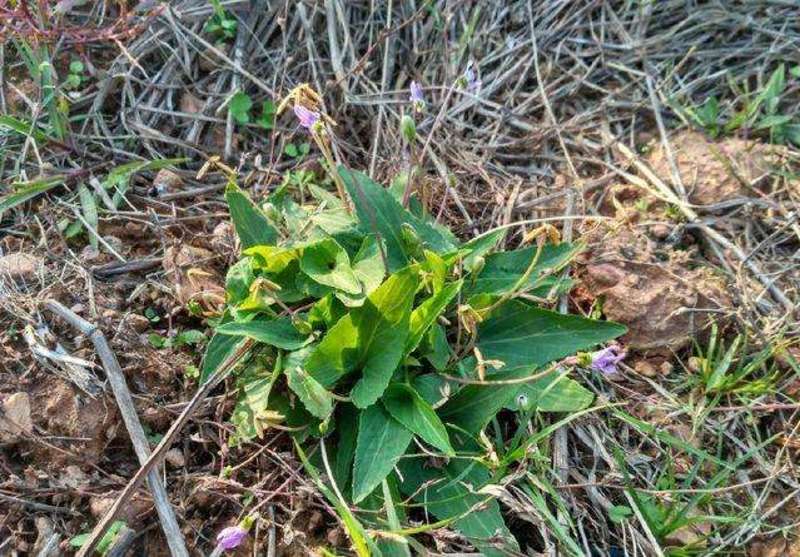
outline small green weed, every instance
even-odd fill
[[[238,22],[232,15],[223,8],[219,0],[209,0],[213,8],[213,14],[206,23],[204,27],[204,31],[213,37],[216,42],[220,43],[232,40],[236,37]]]
[[[750,354],[744,334],[737,335],[726,348],[716,324],[713,323],[708,342],[705,349],[695,342],[695,348],[697,355],[693,361],[697,368],[697,376],[705,392],[711,395],[732,394],[740,394],[755,397],[766,393],[774,386],[778,376],[778,371],[774,360],[775,348],[771,345]]]
[[[763,136],[771,143],[785,144],[789,143],[800,146],[800,120],[794,112],[781,113],[781,100],[786,88],[786,67],[782,64],[773,71],[768,80],[756,93],[748,92],[746,83],[740,86],[731,82],[731,88],[740,100],[732,106],[739,104],[740,108],[727,118],[718,99],[713,96],[706,99],[703,104],[696,107],[677,107],[678,111],[686,115],[689,121],[702,128],[714,138],[724,133],[729,134],[741,129],[746,129]],[[800,75],[800,66],[794,66],[789,71],[790,76],[796,78]]]

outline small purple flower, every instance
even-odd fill
[[[417,81],[412,81],[410,85],[410,90],[411,94],[409,100],[413,103],[415,110],[419,112],[423,110],[426,104],[423,93],[422,88]]]
[[[302,127],[311,130],[316,125],[321,115],[317,112],[309,110],[297,103],[294,107],[294,112],[298,119]]]
[[[247,530],[246,530],[240,526],[225,527],[217,536],[217,543],[219,547],[226,550],[235,548],[239,546],[247,535]]]
[[[617,370],[617,364],[625,358],[626,354],[619,345],[614,344],[591,354],[591,362],[590,366],[592,370],[607,374],[615,373]]]

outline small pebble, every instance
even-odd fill
[[[634,367],[635,371],[647,377],[651,378],[656,376],[657,372],[656,368],[647,360],[640,360],[635,363]]]

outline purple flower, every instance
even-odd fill
[[[619,345],[612,345],[591,354],[591,362],[590,366],[592,370],[607,374],[615,373],[617,370],[617,364],[625,358],[626,354]]]
[[[225,527],[217,536],[217,543],[219,547],[226,550],[235,548],[239,546],[247,535],[247,530],[246,530],[240,526]]]
[[[413,103],[415,110],[419,111],[423,110],[426,104],[423,94],[422,88],[417,81],[412,81],[410,85],[410,90],[411,94],[409,100]]]
[[[311,130],[316,125],[321,115],[317,112],[309,110],[300,105],[296,104],[294,107],[294,112],[298,119],[302,127]]]

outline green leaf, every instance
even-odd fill
[[[451,460],[449,464],[440,468],[425,465],[425,459],[416,458],[401,460],[400,469],[403,479],[401,490],[407,495],[413,495],[413,499],[439,520],[454,520],[455,527],[486,557],[503,557],[519,553],[518,545],[503,521],[499,505],[493,496],[474,492],[489,481],[489,472],[476,462],[464,460]]]
[[[145,171],[160,170],[169,166],[177,165],[186,161],[186,158],[173,158],[171,159],[158,159],[150,161],[136,161],[117,166],[106,176],[102,183],[104,188],[109,189],[116,186],[120,191],[124,191],[127,187],[130,179],[136,173]]]
[[[472,269],[475,264],[477,259],[484,256],[496,246],[507,234],[507,228],[496,228],[480,235],[465,243],[455,252],[446,255],[445,258],[449,261],[462,256],[465,269]]]
[[[389,271],[393,272],[407,265],[409,261],[406,245],[401,235],[401,231],[404,224],[411,227],[419,239],[433,251],[440,253],[452,251],[456,245],[456,241],[450,234],[405,210],[386,189],[374,182],[367,175],[340,166],[339,171],[355,207],[361,230],[367,233],[378,233],[386,246]]]
[[[109,550],[121,529],[126,526],[126,522],[118,520],[113,522],[101,539],[95,548],[96,553],[103,555]],[[70,541],[69,546],[78,548],[83,546],[88,540],[90,536],[90,532],[73,537]]]
[[[94,195],[90,192],[86,186],[83,183],[79,185],[78,191],[84,218],[96,233],[98,230],[98,213]],[[96,249],[98,246],[98,237],[94,234],[89,234],[90,244]]]
[[[350,296],[345,293],[337,293],[337,297],[345,304],[350,307],[362,305],[365,297],[379,287],[383,280],[385,271],[381,255],[381,249],[376,236],[368,234],[364,239],[360,248],[353,260],[353,271],[361,286],[362,292],[356,296]]]
[[[544,377],[532,382],[522,384],[518,392],[505,407],[514,410],[527,410],[534,408],[541,412],[577,412],[589,406],[594,398],[593,393],[582,386],[576,381],[554,371]]]
[[[201,368],[200,384],[204,383],[216,372],[218,368],[240,348],[246,340],[238,336],[233,336],[222,334],[214,334],[208,344]]]
[[[300,269],[317,283],[328,286],[352,295],[362,293],[361,284],[357,278],[351,265],[349,255],[334,239],[328,238],[303,248],[300,260]]]
[[[274,102],[270,100],[263,101],[261,114],[258,120],[258,123],[263,129],[270,130],[274,128],[275,116],[276,108]]]
[[[69,73],[65,81],[65,84],[68,88],[75,89],[79,87],[81,83],[81,77],[78,75],[73,73]]]
[[[29,136],[39,142],[44,142],[57,139],[52,138],[32,124],[23,120],[15,118],[11,116],[4,115],[0,115],[0,128],[4,128],[9,129],[25,137]]]
[[[353,472],[353,503],[358,503],[371,493],[392,470],[400,458],[405,452],[412,438],[412,432],[394,419],[377,403],[360,412],[359,426]]]
[[[410,323],[410,331],[408,339],[406,342],[406,353],[408,354],[416,349],[425,334],[448,305],[460,291],[463,281],[459,280],[445,286],[436,294],[426,300],[411,312]]]
[[[173,345],[177,347],[188,345],[197,345],[205,343],[208,339],[203,332],[195,329],[187,329],[178,333],[173,340]]]
[[[233,223],[242,245],[243,249],[259,245],[274,245],[278,237],[278,233],[268,220],[266,216],[253,202],[246,193],[231,181],[226,188],[225,195]]]
[[[458,390],[439,410],[439,414],[445,422],[457,425],[464,430],[471,433],[477,433],[504,407],[517,407],[516,399],[522,392],[527,398],[526,408],[535,406],[542,411],[575,411],[585,408],[592,400],[592,395],[571,378],[563,377],[554,371],[540,378],[527,382],[518,382],[502,384],[470,384]],[[486,376],[487,381],[517,381],[537,374],[538,369],[522,366]]]
[[[84,65],[81,61],[75,60],[73,60],[69,65],[69,72],[75,74],[79,74],[83,72],[84,70]]]
[[[247,124],[250,120],[249,112],[253,105],[251,98],[245,93],[241,91],[237,91],[231,98],[228,105],[228,110],[236,121],[240,124]]]
[[[230,304],[236,304],[247,298],[250,293],[250,287],[255,278],[252,266],[252,261],[250,257],[244,257],[228,268],[225,281],[226,297],[226,302]]]
[[[402,507],[395,505],[394,500],[398,494],[397,491],[396,482],[392,482],[394,490],[390,486],[388,481],[385,478],[382,482],[382,491],[384,503],[384,509],[386,513],[386,520],[389,526],[393,530],[401,530],[401,524],[398,515],[398,511],[402,512]],[[411,557],[406,538],[399,539],[395,538],[379,540],[379,546],[386,557]],[[392,491],[395,491],[394,497]]]
[[[358,419],[361,412],[351,404],[346,403],[337,405],[336,426],[336,431],[338,435],[338,441],[336,445],[336,452],[334,456],[333,473],[336,483],[341,492],[350,492],[350,479],[355,452],[358,429]]]
[[[284,149],[284,153],[289,156],[295,158],[299,155],[299,152],[297,146],[293,143],[289,143],[285,145]]]
[[[755,128],[759,130],[778,127],[788,123],[793,119],[794,115],[790,114],[786,115],[779,115],[776,114],[772,115],[767,115],[757,121]]]
[[[615,505],[608,509],[608,516],[611,521],[619,524],[623,522],[634,514],[630,507],[623,505]]]
[[[333,411],[334,407],[334,400],[331,394],[315,380],[299,367],[286,370],[288,386],[299,398],[309,413],[322,420],[327,419]]]
[[[467,296],[483,293],[499,295],[511,290],[532,262],[536,252],[537,247],[529,247],[524,249],[491,254],[485,258],[485,264],[474,280],[466,283],[465,290]],[[528,290],[533,289],[542,283],[540,277],[545,272],[555,272],[566,266],[583,247],[579,244],[562,243],[557,245],[548,245],[544,246],[537,262],[528,280],[521,288]]]
[[[451,350],[446,337],[446,332],[442,325],[437,323],[432,326],[425,337],[425,350],[422,356],[427,359],[436,370],[441,371],[445,369],[451,356]]]
[[[452,448],[446,428],[433,409],[413,388],[405,384],[394,383],[388,387],[381,400],[385,408],[393,418],[431,445],[437,448],[449,456],[454,456],[455,452]]]
[[[64,176],[56,176],[50,178],[23,183],[15,184],[17,191],[1,198],[0,199],[0,217],[7,210],[18,206],[39,195],[63,184]]]
[[[502,360],[508,369],[519,366],[538,367],[551,361],[573,354],[578,350],[582,350],[617,337],[625,333],[627,329],[623,326],[612,322],[587,319],[578,316],[561,314],[533,307],[519,301],[509,301],[502,306],[493,315],[479,326],[477,345],[486,360]]]
[[[774,114],[777,108],[780,97],[785,88],[785,67],[781,63],[778,68],[772,73],[763,91],[759,96],[765,104],[765,110],[767,114]]]
[[[354,404],[358,407],[363,408],[375,402],[386,388],[393,373],[401,361],[408,331],[408,322],[416,284],[416,274],[409,269],[391,276],[369,296],[361,307],[355,308],[343,317],[330,329],[306,363],[306,370],[326,388],[336,383],[341,377],[358,369],[362,369],[362,375],[351,392]]]
[[[289,317],[281,317],[273,320],[255,320],[247,322],[241,322],[235,321],[224,324],[216,328],[216,333],[224,335],[232,335],[238,337],[247,337],[264,344],[287,350],[296,350],[306,345],[313,339],[309,336],[301,334],[294,326]]]

